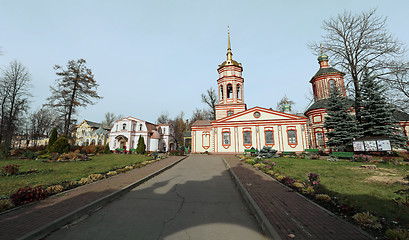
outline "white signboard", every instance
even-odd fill
[[[354,151],[365,151],[364,145],[363,141],[354,141],[353,143]]]
[[[391,148],[390,140],[377,140],[378,150],[381,151],[389,151],[393,150]]]
[[[377,142],[375,141],[364,141],[365,149],[365,151],[375,151],[379,150],[377,148]]]

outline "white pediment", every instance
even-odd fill
[[[292,114],[285,113],[269,109],[259,107],[255,107],[242,112],[240,112],[231,116],[220,119],[214,122],[215,123],[239,122],[258,121],[277,121],[290,120],[305,119],[305,117],[303,117]]]

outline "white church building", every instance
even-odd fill
[[[243,69],[241,64],[232,59],[232,54],[230,46],[230,36],[228,36],[228,45],[227,60],[222,63],[218,68],[219,77],[217,81],[218,87],[218,103],[216,106],[216,120],[212,121],[202,120],[196,121],[192,126],[192,152],[226,153],[235,154],[243,153],[245,149],[255,148],[260,149],[264,146],[270,146],[280,152],[301,152],[308,148],[307,137],[307,117],[277,111],[260,107],[255,107],[248,109],[244,101],[244,80],[242,76]]]
[[[155,151],[164,152],[174,149],[174,145],[172,129],[169,124],[155,124],[132,117],[126,117],[118,120],[114,123],[109,135],[109,144],[110,150],[122,149],[126,151],[131,151],[137,148],[138,141],[140,136],[143,138],[146,148],[145,150],[151,152]]]

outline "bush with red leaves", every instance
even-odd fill
[[[21,205],[36,201],[38,201],[46,198],[48,194],[45,190],[42,189],[42,186],[38,186],[33,188],[27,186],[23,188],[21,188],[15,193],[10,196],[11,201],[16,205]]]

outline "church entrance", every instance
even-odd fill
[[[128,138],[122,135],[120,135],[115,138],[115,139],[117,143],[116,145],[119,146],[120,149],[125,149],[126,147],[126,143],[127,145]]]

